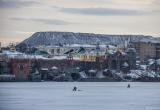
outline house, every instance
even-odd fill
[[[155,60],[157,61],[154,60],[150,61],[147,66],[148,69],[155,71],[159,73],[160,73],[160,59]]]
[[[127,52],[124,52],[118,49],[117,51],[113,51],[111,52],[110,50],[106,51],[106,64],[108,69],[111,70],[117,70],[119,73],[121,69],[122,70],[126,69],[124,70],[128,69],[127,70],[131,69],[135,69],[136,65],[136,53],[135,49],[131,48],[129,48],[125,51]]]

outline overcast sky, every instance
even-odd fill
[[[147,35],[160,36],[160,0],[0,0],[0,40],[2,44],[6,44],[9,42],[19,42],[30,36],[35,32],[40,31],[59,31],[80,32],[84,32],[104,34],[140,34]]]

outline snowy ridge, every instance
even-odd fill
[[[139,41],[144,40],[142,41],[147,41],[151,39],[154,41],[158,40],[158,38],[155,38],[151,36],[137,35],[110,35],[100,34],[86,33],[82,33],[64,32],[58,32],[53,31],[49,32],[37,32],[35,33],[30,37],[22,42],[32,46],[47,45],[51,45],[68,44],[97,44],[95,43],[100,42],[102,44],[124,44],[125,41]]]
[[[4,56],[8,58],[12,58],[23,59],[38,59],[51,60],[60,60],[67,59],[67,56],[55,56],[51,58],[48,58],[41,55],[29,55],[24,53],[16,52],[6,51],[2,51],[4,52],[0,53],[0,55]],[[79,58],[75,57],[72,59],[79,60]]]

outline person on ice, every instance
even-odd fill
[[[128,84],[127,88],[130,88],[130,84]]]
[[[77,87],[75,85],[73,88],[73,91],[77,91]]]

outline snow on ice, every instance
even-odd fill
[[[132,82],[77,82],[25,82],[17,83],[19,82],[15,82],[13,83],[0,83],[0,110],[160,110],[160,83],[152,83]],[[72,91],[72,90],[75,85],[80,91]],[[127,84],[131,84],[131,88],[127,88]]]

